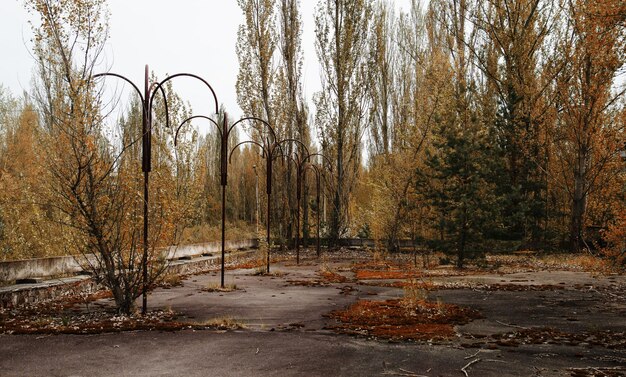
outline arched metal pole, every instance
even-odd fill
[[[143,139],[143,153],[142,162],[144,177],[143,226],[143,242],[142,269],[143,273],[142,278],[142,314],[145,315],[147,311],[148,269],[148,235],[149,229],[148,225],[149,197],[149,173],[151,170],[151,129],[152,125],[151,108],[151,102],[149,90],[149,68],[146,63],[145,70],[145,75],[144,108],[142,125]],[[163,102],[167,103],[165,97]]]
[[[253,141],[248,141],[237,144],[231,151],[228,159],[229,163],[232,156],[232,152],[239,146],[248,142],[258,145],[265,153],[267,160],[266,164],[267,166],[266,170],[267,178],[267,198],[268,202],[267,219],[267,242],[268,246],[267,267],[267,273],[270,273],[270,255],[271,249],[270,226],[270,213],[271,183],[271,173],[274,147],[278,145],[276,138],[276,134],[272,126],[265,120],[255,117],[244,117],[233,123],[230,127],[226,127],[226,122],[223,129],[227,130],[225,134],[226,144],[223,145],[227,148],[227,139],[234,127],[239,124],[245,121],[252,122],[257,122],[264,126],[269,131],[272,138],[272,143],[271,145],[268,136],[264,141],[265,146]],[[223,190],[223,204],[224,202],[225,194]],[[223,211],[225,211],[224,204],[223,205]],[[225,156],[223,160],[225,162]]]
[[[303,174],[306,174],[306,170],[310,169],[315,173],[316,183],[316,195],[317,213],[316,220],[317,237],[316,248],[317,258],[319,259],[321,255],[320,232],[320,174],[321,174],[318,167],[310,163],[306,165]]]
[[[274,142],[270,144],[269,138],[266,138],[263,144],[250,140],[241,142],[234,146],[229,155],[229,161],[231,160],[233,152],[241,145],[248,143],[256,145],[262,150],[266,163],[266,190],[267,200],[266,237],[268,246],[267,259],[267,268],[266,270],[268,274],[270,273],[271,249],[271,205],[272,181],[272,162],[276,157],[274,153],[276,150],[280,148],[279,143]]]
[[[221,232],[221,267],[220,284],[221,288],[225,288],[225,218],[226,214],[225,205],[225,200],[227,180],[227,166],[222,161],[224,160],[224,156],[222,152],[228,146],[224,144],[225,140],[223,129],[226,128],[227,122],[227,115],[224,113],[224,122],[222,127],[214,120],[210,117],[199,115],[189,117],[182,122],[177,129],[175,134],[174,143],[175,147],[177,144],[177,140],[179,132],[183,125],[189,121],[199,118],[209,120],[217,129],[220,136],[220,143],[221,147],[220,152],[220,164],[222,195]]]
[[[223,289],[225,286],[225,239],[226,217],[226,192],[228,180],[228,163],[232,154],[232,150],[229,157],[228,147],[228,143],[230,135],[235,126],[245,121],[256,122],[260,123],[268,129],[273,138],[275,138],[275,133],[272,127],[265,121],[259,118],[253,117],[245,117],[240,119],[229,126],[227,113],[224,113],[224,117],[222,127],[212,119],[205,116],[193,116],[183,121],[176,131],[175,142],[179,131],[183,124],[188,121],[195,118],[205,118],[212,122],[216,127],[220,135],[220,167],[221,203],[221,271],[220,284]],[[181,76],[189,76],[197,78],[197,76],[188,74],[178,74],[162,81],[159,85],[163,85],[170,78]],[[201,79],[209,88],[214,93],[210,85],[205,81]],[[233,148],[233,151],[241,144],[241,143]],[[217,100],[216,102],[216,110],[217,108]]]
[[[302,183],[303,165],[307,159],[309,155],[308,149],[304,143],[297,139],[289,138],[280,141],[279,144],[290,142],[297,143],[303,149],[303,153],[296,153],[296,159],[294,159],[296,166],[296,230],[295,235],[296,261],[299,266],[300,254],[299,256],[300,242],[300,207],[302,187]]]
[[[93,78],[109,76],[119,78],[130,84],[139,95],[142,105],[142,171],[144,174],[143,227],[143,249],[141,272],[142,270],[142,314],[146,315],[147,309],[147,294],[149,287],[148,260],[149,238],[149,174],[151,170],[151,150],[152,128],[152,108],[154,96],[158,90],[163,96],[166,120],[166,124],[169,128],[169,113],[167,99],[163,84],[174,78],[184,76],[195,78],[203,82],[210,90],[214,98],[216,114],[218,110],[218,102],[214,91],[210,85],[205,80],[198,76],[187,73],[181,73],[173,75],[167,77],[159,83],[149,84],[149,67],[146,63],[144,75],[144,90],[143,95],[137,86],[127,78],[121,75],[114,73],[102,73],[94,75]]]

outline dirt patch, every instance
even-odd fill
[[[513,292],[536,291],[549,291],[564,290],[565,286],[548,284],[532,285],[506,284],[476,284],[471,286],[471,288],[476,290],[491,291],[506,291]]]
[[[572,333],[566,332],[548,327],[533,327],[503,334],[495,334],[490,337],[491,342],[501,346],[510,347],[514,347],[525,344],[546,344],[557,345],[580,346],[598,346],[610,349],[626,349],[626,332],[618,332],[609,330],[588,332]]]
[[[160,311],[153,311],[144,316],[118,316],[113,312],[98,311],[78,314],[64,314],[58,315],[50,314],[33,317],[22,316],[5,319],[0,326],[0,333],[15,334],[91,334],[139,330],[156,330],[165,331],[189,328],[190,324],[185,324],[174,321],[175,313]]]
[[[324,270],[318,272],[319,279],[294,279],[286,281],[288,285],[300,286],[313,287],[325,287],[330,285],[333,283],[344,283],[348,281],[348,278],[342,275],[332,271]]]
[[[223,293],[237,291],[235,290],[241,290],[236,285],[228,284],[223,287],[221,285],[217,284],[213,284],[208,286],[207,286],[200,289],[201,290],[199,291],[212,293],[213,292]]]
[[[314,279],[312,280],[287,280],[287,285],[299,286],[312,287],[325,287],[330,285],[330,283],[324,282],[320,280]]]
[[[571,374],[572,377],[621,377],[626,376],[626,367],[587,367],[583,368],[568,368],[568,370]]]
[[[480,291],[496,291],[519,292],[544,291],[552,291],[572,289],[561,285],[545,284],[486,284],[466,282],[441,282],[426,280],[418,280],[416,283],[414,280],[384,281],[376,281],[374,278],[374,281],[361,282],[362,285],[395,288],[402,288],[413,287],[429,291],[445,289],[447,290],[460,289],[470,289]],[[578,289],[576,286],[574,289]]]
[[[331,312],[328,316],[340,322],[339,325],[329,327],[339,333],[369,336],[380,339],[403,340],[441,340],[455,336],[454,326],[468,323],[473,320],[482,317],[477,311],[451,304],[422,301],[409,307],[404,300],[394,300],[378,301],[360,300],[346,309]]]
[[[353,271],[357,272],[359,270],[377,270],[381,271],[394,270],[404,270],[411,269],[412,265],[408,263],[399,261],[382,259],[375,259],[371,260],[368,260],[355,263],[352,266]]]
[[[128,316],[117,314],[111,299],[111,293],[106,290],[101,290],[89,295],[66,295],[62,299],[43,302],[34,305],[21,307],[16,309],[0,311],[0,334],[93,334],[141,330],[176,331],[186,329],[221,329],[240,328],[231,323],[220,321],[213,323],[198,323],[177,321],[178,314],[169,309],[149,311],[146,315],[133,314]]]

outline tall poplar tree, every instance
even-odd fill
[[[577,251],[586,246],[584,232],[589,196],[599,191],[618,174],[620,167],[618,155],[624,147],[624,133],[626,129],[619,112],[624,110],[619,102],[626,90],[613,88],[619,70],[626,62],[626,34],[617,11],[620,2],[612,0],[599,0],[592,2],[570,0],[566,9],[570,18],[568,38],[562,41],[561,47],[566,65],[557,80],[557,103],[560,109],[555,134],[556,157],[559,163],[559,173],[563,178],[565,193],[570,202],[570,251]]]
[[[278,45],[280,54],[278,79],[279,83],[276,95],[276,101],[281,104],[276,110],[280,115],[281,129],[284,129],[284,137],[298,140],[310,148],[310,132],[307,120],[308,116],[308,109],[305,102],[302,85],[302,71],[303,57],[301,44],[302,24],[298,0],[280,0],[278,4],[278,18],[279,24]],[[307,219],[308,215],[308,204],[305,198],[302,212],[303,220],[303,232],[306,239],[308,235]],[[297,207],[301,204],[295,202],[293,195],[289,195],[289,207],[292,220],[297,214]],[[288,167],[284,182],[287,188],[298,182],[294,181],[291,172],[292,165]],[[303,152],[298,145],[289,144],[284,146],[287,153],[295,151]],[[309,193],[306,184],[302,195],[306,198]],[[290,224],[298,224],[298,221],[288,221],[287,228],[291,228]],[[300,231],[294,228],[294,232],[288,231],[289,235]],[[294,190],[285,190],[293,194]]]
[[[315,95],[316,115],[315,120],[324,153],[333,160],[333,176],[330,186],[333,198],[329,239],[335,240],[348,232],[349,222],[348,206],[350,195],[355,185],[361,160],[361,142],[365,127],[364,121],[366,116],[367,103],[366,92],[367,86],[366,57],[367,31],[369,30],[372,8],[370,0],[343,1],[339,0],[321,0],[318,4],[315,17],[316,31],[316,51],[321,66],[322,90]]]
[[[239,70],[236,87],[238,103],[246,116],[254,116],[265,120],[274,126],[274,109],[272,98],[274,89],[276,68],[274,58],[277,41],[277,36],[275,24],[275,0],[238,0],[238,4],[244,13],[245,21],[239,28],[236,49],[239,62]]]

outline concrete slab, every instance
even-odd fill
[[[170,308],[182,314],[182,320],[201,322],[218,317],[230,317],[245,324],[248,329],[235,331],[134,332],[96,335],[20,336],[0,335],[0,371],[3,376],[181,376],[362,376],[387,375],[460,376],[462,367],[477,359],[467,370],[470,376],[570,376],[573,368],[622,368],[626,363],[626,350],[586,344],[522,344],[516,347],[497,347],[465,348],[464,344],[471,341],[471,336],[486,336],[514,331],[522,327],[548,326],[572,333],[591,331],[625,331],[626,324],[623,277],[594,277],[578,273],[545,272],[507,275],[488,274],[460,277],[461,281],[490,282],[525,285],[529,282],[540,285],[565,283],[564,288],[520,291],[495,291],[471,288],[437,290],[430,292],[431,298],[475,308],[486,317],[457,328],[458,337],[449,341],[434,343],[401,343],[370,340],[332,333],[325,328],[331,321],[323,315],[351,304],[361,298],[380,300],[402,296],[403,289],[364,285],[354,282],[306,286],[296,282],[318,280],[319,263],[308,258],[298,267],[292,262],[273,264],[273,276],[257,276],[254,269],[229,271],[225,282],[239,289],[231,292],[205,292],[204,288],[218,286],[220,273],[216,272],[187,277],[181,287],[155,290],[149,297],[150,308]],[[351,278],[353,274],[344,267],[351,261],[330,261],[326,265]],[[445,277],[450,282],[458,277]]]

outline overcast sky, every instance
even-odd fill
[[[108,0],[110,12],[110,37],[106,51],[107,62],[111,67],[110,71],[124,75],[141,87],[145,63],[161,79],[167,74],[187,72],[201,76],[209,82],[216,92],[219,101],[235,119],[242,115],[236,100],[235,87],[238,65],[235,47],[238,26],[243,22],[243,15],[235,0]],[[9,88],[14,95],[18,96],[25,90],[29,90],[34,61],[29,52],[29,41],[32,34],[28,22],[30,15],[25,11],[21,0],[0,0],[0,50],[2,54],[0,74],[0,84]],[[314,92],[320,89],[319,67],[314,47],[314,28],[313,15],[317,0],[300,0],[303,25],[303,35],[302,44],[304,53],[303,82],[307,98],[311,99]],[[174,82],[174,88],[185,100],[190,102],[196,114],[206,114],[212,112],[206,101],[211,98],[202,85],[186,79]],[[396,0],[398,6],[406,6],[411,0]]]

